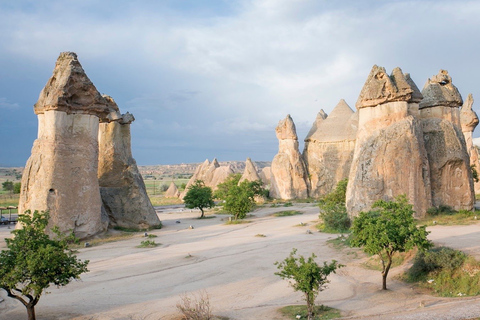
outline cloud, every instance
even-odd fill
[[[7,100],[7,98],[4,98],[0,97],[0,108],[6,108],[10,109],[15,108],[19,108],[19,104],[17,103],[12,103]]]

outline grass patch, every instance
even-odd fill
[[[264,234],[256,234],[255,237],[266,237],[266,235]]]
[[[82,248],[85,246],[85,242],[89,243],[90,247],[94,246],[98,246],[102,244],[120,241],[130,239],[136,236],[134,233],[121,232],[121,233],[112,234],[104,236],[105,237],[91,239],[87,241],[83,241],[78,243],[71,244],[68,246],[72,249],[77,249]]]
[[[352,246],[350,242],[351,240],[351,235],[346,236],[342,235],[341,235],[334,239],[327,240],[327,243],[331,244],[335,249],[340,250],[346,248],[352,248]]]
[[[159,225],[153,226],[145,229],[133,228],[129,228],[118,226],[114,226],[113,229],[119,231],[133,233],[143,232],[151,230],[160,229],[162,228],[162,224],[160,223]]]
[[[457,212],[455,211],[440,211],[437,213],[429,214],[424,218],[418,220],[418,224],[423,225],[431,226],[438,225],[465,225],[472,224],[478,222],[477,217],[477,213],[474,211],[461,210]],[[434,210],[429,209],[430,213]]]
[[[300,315],[302,317],[299,319],[307,319],[307,309],[306,305],[292,305],[290,306],[286,306],[279,309],[278,310],[282,315],[291,319],[298,319],[296,315]],[[321,320],[341,318],[341,314],[340,310],[332,308],[322,305],[318,306],[315,306],[315,310],[316,316],[313,318],[316,320]]]
[[[145,241],[141,241],[140,245],[136,247],[139,248],[151,248],[156,247],[161,244],[154,243],[156,242],[153,240],[143,240]]]
[[[157,235],[153,234],[148,234],[148,236],[146,237],[150,238],[154,238],[159,237]]]
[[[166,198],[162,195],[157,195],[149,195],[150,200],[153,206],[173,205],[178,204],[183,204],[183,201],[177,198]]]
[[[245,224],[250,223],[252,222],[248,220],[244,220],[241,219],[237,220],[233,220],[225,222],[225,225],[230,225]]]
[[[293,206],[292,202],[287,202],[283,204],[283,207],[288,207]]]
[[[301,222],[300,224],[294,225],[294,227],[301,227],[308,226],[308,224],[306,223]]]
[[[289,216],[300,215],[304,213],[299,211],[294,210],[291,210],[287,211],[282,211],[271,214],[276,217],[284,217]]]

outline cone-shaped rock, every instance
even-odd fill
[[[323,109],[321,109],[318,113],[314,123],[313,123],[312,127],[308,133],[305,139],[305,141],[309,140],[312,135],[317,131],[321,123],[327,118],[327,114],[325,113]]]
[[[262,181],[265,186],[270,186],[271,180],[271,167],[264,167],[259,174],[260,177]]]
[[[438,74],[427,81],[422,91],[424,99],[420,104],[420,114],[426,149],[429,161],[432,193],[432,205],[436,207],[443,205],[449,206],[456,210],[472,210],[474,201],[474,194],[472,174],[470,166],[470,159],[461,126],[459,108],[463,102],[459,93],[447,71],[441,69]]]
[[[73,231],[78,238],[86,238],[107,229],[108,221],[101,216],[102,206],[97,175],[98,161],[98,134],[99,118],[103,118],[110,112],[106,102],[86,75],[75,54],[71,52],[63,52],[58,58],[53,74],[40,94],[39,100],[33,109],[38,116],[38,136],[34,143],[31,155],[27,162],[23,176],[19,207],[20,212],[27,210],[48,210],[50,214],[49,228],[55,225],[63,232]]]
[[[354,113],[347,103],[342,99],[332,111],[331,114],[320,122],[318,122],[318,117],[305,141],[305,145],[303,156],[309,173],[311,186],[310,193],[310,197],[318,197],[332,191],[340,180],[348,178],[355,145],[356,133],[358,125],[358,113]]]
[[[351,216],[356,216],[360,211],[369,210],[374,202],[380,199],[391,200],[404,193],[413,205],[417,216],[423,216],[431,205],[429,170],[420,122],[415,118],[418,114],[418,102],[421,96],[418,89],[408,75],[403,73],[400,68],[393,69],[391,76],[387,75],[383,67],[374,66],[362,90],[357,102],[359,121],[355,149],[350,172],[346,198],[347,210]]]
[[[469,94],[462,107],[460,112],[460,116],[462,131],[464,135],[465,140],[467,149],[470,159],[470,166],[474,165],[474,168],[478,174],[480,170],[479,154],[477,149],[473,143],[473,132],[479,122],[478,115],[474,112],[472,107],[474,102],[472,94]],[[474,189],[476,194],[480,194],[480,182],[474,182]]]
[[[195,180],[202,180],[206,186],[211,187],[214,191],[219,184],[225,181],[230,174],[234,173],[234,172],[230,165],[226,166],[220,166],[216,158],[210,163],[208,159],[197,167],[193,175],[188,182],[185,189],[180,196],[181,200],[185,196],[188,191],[188,187],[194,184]]]
[[[253,163],[250,158],[247,158],[246,160],[244,173],[243,174],[239,181],[239,183],[245,180],[251,181],[253,182],[254,181],[261,180],[261,179],[254,164]]]
[[[99,161],[98,176],[102,200],[106,213],[108,214],[111,226],[117,226],[125,228],[146,229],[159,225],[160,221],[154,209],[146,192],[145,184],[132,155],[131,146],[130,124],[134,121],[134,117],[130,114],[126,113],[116,120],[111,122],[100,123],[98,139],[99,143]],[[118,110],[118,107],[113,99],[108,96],[104,96],[105,100],[109,103],[111,109]]]
[[[298,140],[294,123],[289,114],[285,119],[280,121],[276,129],[276,134],[279,141],[279,151],[272,161],[271,170],[271,178],[270,197],[280,199],[303,199],[308,197],[308,177],[305,164],[298,148]]]
[[[168,198],[178,198],[180,195],[180,193],[177,187],[173,181],[172,181],[169,187],[165,193],[165,197]]]

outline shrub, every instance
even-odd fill
[[[153,240],[143,240],[145,241],[141,241],[141,244],[137,247],[142,248],[149,248],[158,246],[158,244]]]
[[[189,296],[185,294],[181,296],[181,302],[176,305],[177,309],[182,313],[183,319],[188,320],[207,320],[214,319],[210,305],[209,297],[206,291],[202,291],[197,295],[193,294]]]
[[[351,225],[351,221],[348,216],[345,204],[346,192],[348,182],[347,178],[343,180],[339,181],[334,191],[328,194],[322,199],[321,199],[319,204],[320,212],[319,216],[323,221],[324,226],[322,228],[324,232],[340,233],[345,232],[349,229]]]
[[[445,205],[441,205],[438,207],[432,207],[427,210],[427,214],[431,216],[436,216],[442,214],[447,215],[451,215],[457,212],[450,207],[450,206]]]
[[[430,272],[438,270],[448,269],[451,270],[458,268],[465,262],[467,255],[463,252],[446,247],[437,247],[426,251],[419,251],[415,257],[413,264],[407,274],[411,281],[418,281],[426,279]]]

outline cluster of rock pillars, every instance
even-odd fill
[[[272,165],[258,172],[249,157],[241,180],[261,180],[270,187],[270,197],[287,200],[319,197],[333,190],[340,180],[348,178],[346,206],[351,217],[368,208],[378,199],[390,200],[401,194],[405,194],[414,207],[417,217],[424,216],[428,208],[444,205],[457,209],[472,210],[474,202],[474,187],[480,192],[480,184],[473,182],[471,164],[480,170],[478,153],[472,142],[472,133],[480,120],[472,109],[473,99],[471,95],[464,102],[447,71],[443,70],[428,80],[421,93],[409,75],[396,67],[389,76],[384,68],[374,65],[358,98],[355,112],[342,99],[329,115],[321,110],[306,138],[303,154],[299,150],[298,138],[293,120],[289,115],[278,123],[276,134],[279,141],[279,151],[272,161]],[[51,218],[50,225],[57,225],[63,232],[72,230],[80,238],[87,238],[115,226],[130,228],[149,228],[161,224],[146,193],[144,183],[131,152],[130,123],[135,120],[132,114],[121,114],[113,98],[99,93],[82,68],[75,53],[63,52],[58,58],[53,74],[42,91],[34,109],[39,121],[38,134],[23,174],[19,210],[49,210]],[[215,158],[212,162],[206,161],[197,168],[187,187],[197,179],[214,188],[234,171],[228,166],[220,166]],[[167,197],[183,197],[173,183],[166,193]]]

